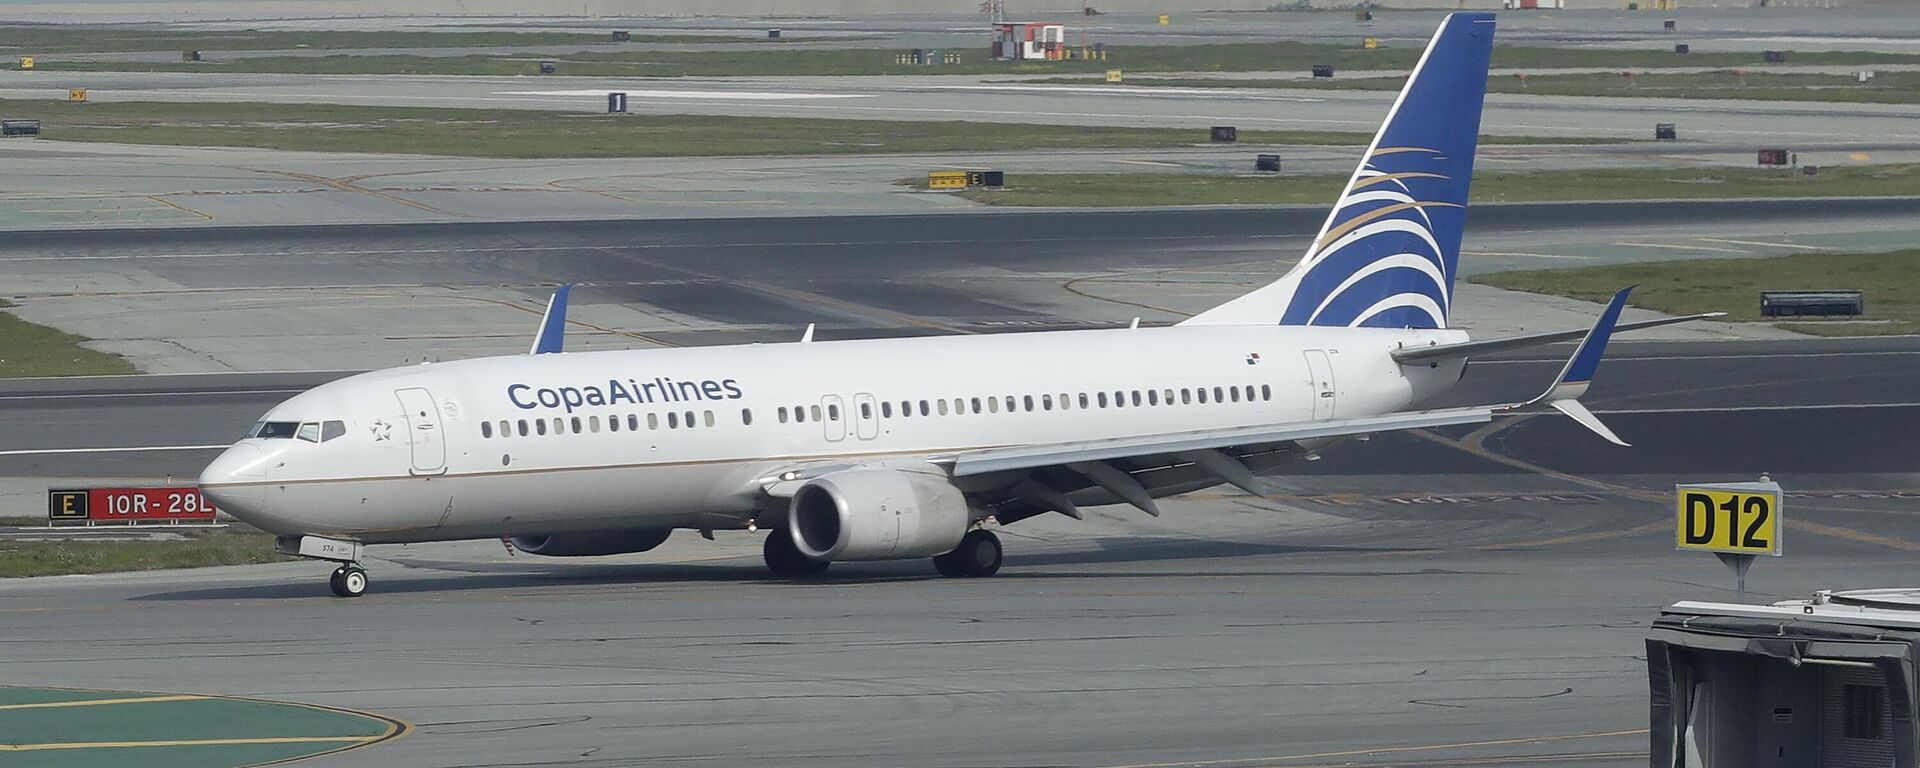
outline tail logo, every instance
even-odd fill
[[[1442,170],[1448,160],[1440,150],[1422,147],[1384,147],[1373,150],[1300,266],[1300,282],[1283,315],[1282,324],[1340,326],[1444,328],[1450,310],[1453,261],[1436,237],[1436,217],[1447,218],[1433,209],[1465,209],[1464,186]]]

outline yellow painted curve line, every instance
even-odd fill
[[[387,738],[386,735],[374,736],[308,737],[269,737],[214,739],[101,742],[78,742],[14,745],[0,744],[0,752],[16,752],[54,750],[155,747],[169,747],[317,743],[367,743]]]
[[[139,703],[202,700],[210,697],[197,695],[164,695],[160,696],[130,697],[102,699],[28,703],[0,705],[0,710],[14,710],[48,708],[77,707]]]

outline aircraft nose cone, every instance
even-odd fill
[[[228,449],[207,466],[198,480],[200,487],[218,509],[250,523],[257,524],[265,513],[267,462],[264,454],[257,445],[237,444]]]

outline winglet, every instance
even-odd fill
[[[537,335],[529,354],[562,353],[568,301],[571,284],[563,284],[557,288],[544,315]]]
[[[1621,446],[1629,445],[1610,430],[1589,410],[1577,400],[1590,386],[1611,336],[1617,325],[1629,295],[1635,286],[1629,286],[1616,293],[1592,328],[1588,332],[1562,369],[1554,383],[1541,395],[1527,402],[1511,406],[1509,410],[1540,404],[1545,404],[1567,415],[1608,441]]]

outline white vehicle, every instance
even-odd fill
[[[223,511],[277,535],[281,550],[340,563],[331,585],[342,596],[360,595],[368,585],[360,554],[364,544],[498,538],[534,555],[583,556],[647,551],[676,530],[766,529],[765,562],[777,575],[816,572],[834,561],[928,558],[948,576],[990,576],[1001,566],[1002,546],[989,528],[1052,512],[1078,518],[1082,507],[1125,503],[1157,516],[1155,499],[1226,483],[1258,494],[1258,475],[1307,456],[1329,441],[1377,432],[1489,421],[1496,413],[1540,402],[1558,408],[1613,442],[1620,442],[1574,400],[1589,382],[1626,298],[1622,290],[1591,330],[1474,342],[1447,325],[1494,24],[1492,14],[1456,13],[1445,19],[1306,257],[1276,282],[1170,327],[823,342],[796,343],[560,354],[567,290],[556,293],[531,354],[383,369],[327,384],[284,401],[204,471],[199,484]],[[1402,410],[1458,381],[1469,354],[1579,338],[1586,338],[1548,393],[1528,403],[1412,412]]]

